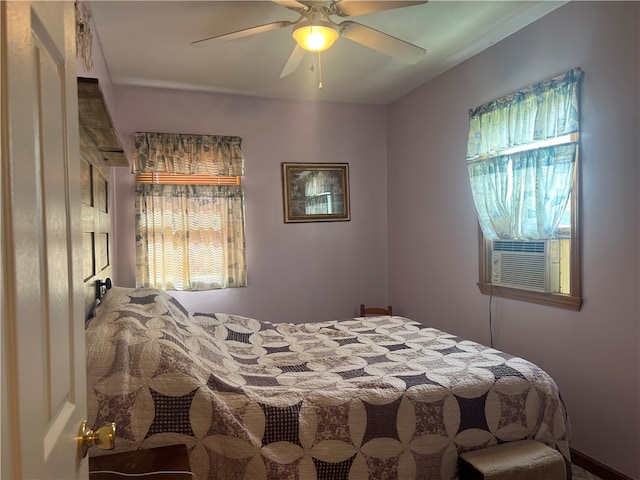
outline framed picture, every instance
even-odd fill
[[[282,163],[283,196],[284,204],[284,223],[334,221],[350,221],[349,194],[349,172],[347,163]]]

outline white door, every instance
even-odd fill
[[[63,479],[88,478],[87,460],[78,455],[77,436],[81,422],[86,416],[86,391],[83,298],[81,266],[79,144],[75,55],[75,18],[73,1],[53,2],[21,1],[0,2],[1,21],[2,143],[1,185],[2,211],[2,306],[2,411],[1,478],[6,479]]]

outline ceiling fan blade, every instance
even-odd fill
[[[301,11],[307,11],[308,7],[305,5],[295,0],[271,0],[275,3],[282,6],[292,10],[300,12]]]
[[[281,79],[289,75],[295,71],[299,67],[300,63],[304,56],[305,52],[303,48],[296,44],[296,46],[292,52],[286,64],[281,73],[279,78]]]
[[[388,56],[402,60],[410,64],[415,64],[426,54],[426,50],[420,47],[356,22],[350,21],[346,21],[339,24],[340,31],[344,37],[369,48],[376,50]]]
[[[411,6],[425,4],[429,2],[427,0],[419,1],[395,1],[371,0],[367,1],[361,0],[336,0],[331,5],[331,13],[342,17],[355,16]]]
[[[217,39],[232,40],[246,37],[293,25],[294,22],[286,21],[278,21],[235,31],[227,33],[221,34],[191,42],[191,45],[200,45],[211,40]]]

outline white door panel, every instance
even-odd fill
[[[2,54],[4,58],[2,76],[2,188],[4,192],[2,207],[2,299],[2,479],[61,479],[88,478],[87,461],[78,457],[77,437],[81,422],[86,416],[86,389],[84,341],[83,287],[81,271],[80,202],[80,173],[75,50],[75,19],[73,2],[0,2],[2,13]]]

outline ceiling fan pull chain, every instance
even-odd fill
[[[319,85],[319,89],[323,89],[322,76],[321,55],[321,54],[322,53],[318,52],[318,65]]]

